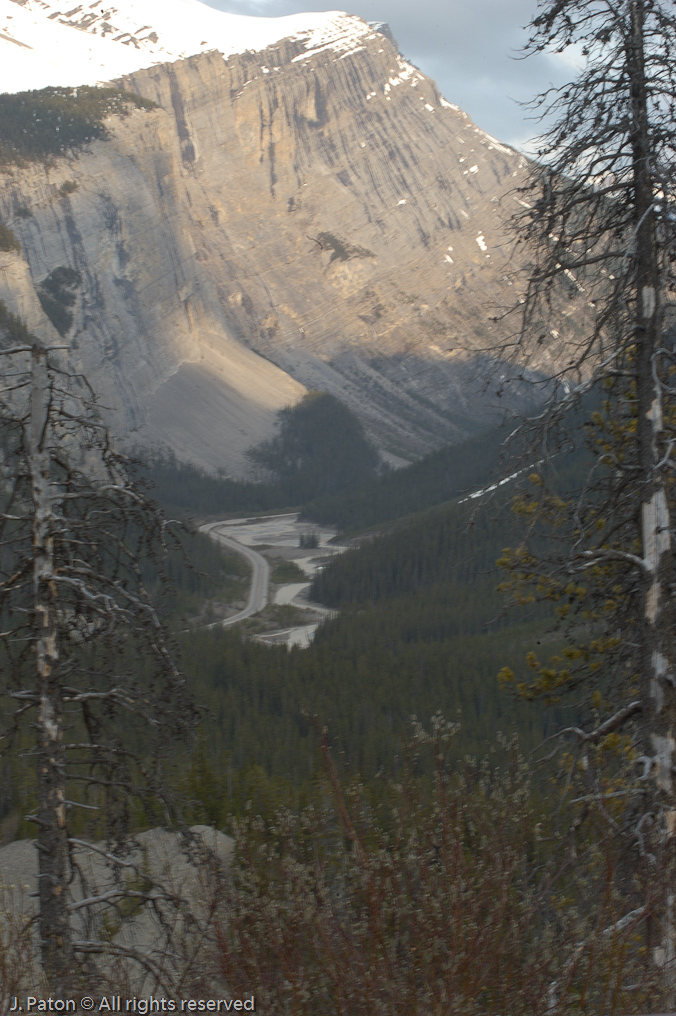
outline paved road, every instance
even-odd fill
[[[252,566],[252,578],[248,601],[245,608],[232,616],[205,626],[209,628],[218,626],[226,627],[241,621],[264,609],[268,601],[268,591],[270,572],[269,564],[264,557],[251,548],[226,535],[223,531],[223,523],[217,522],[203,525],[199,527],[200,531],[208,535],[213,539],[246,558]]]

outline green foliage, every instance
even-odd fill
[[[286,503],[303,503],[313,498],[347,488],[372,477],[378,464],[378,454],[365,436],[363,428],[353,413],[333,396],[322,392],[309,392],[298,405],[281,411],[278,435],[248,452],[251,461],[272,477]]]
[[[335,525],[343,530],[354,531],[391,521],[446,501],[487,484],[497,468],[503,434],[496,430],[469,439],[459,444],[446,446],[429,454],[409,467],[397,470],[389,470],[382,475],[343,491],[317,498],[306,505],[303,515],[316,521]]]
[[[547,657],[533,649],[516,672],[504,667],[499,678],[524,699],[557,702],[574,697],[579,705],[581,719],[595,724],[598,713],[614,713],[618,702],[624,706],[638,696],[637,664],[631,663],[626,642],[637,639],[639,613],[632,597],[635,588],[627,589],[627,546],[634,555],[638,548],[629,540],[634,519],[618,522],[616,494],[614,488],[617,464],[628,460],[635,437],[635,406],[628,399],[626,414],[612,409],[608,399],[598,398],[588,408],[579,450],[568,456],[561,474],[543,462],[525,478],[510,507],[518,522],[517,542],[504,547],[497,562],[504,575],[499,588],[514,605],[550,603],[562,647]],[[574,562],[584,562],[584,567],[571,567],[567,557],[569,547],[575,547]],[[610,382],[600,387],[607,395]],[[591,470],[594,457],[599,459]]]
[[[503,662],[516,660],[532,642],[544,637],[542,612],[516,628],[499,618],[501,598],[495,591],[494,561],[506,535],[496,519],[483,519],[468,533],[466,512],[439,509],[413,524],[336,558],[316,581],[314,595],[341,606],[341,613],[320,626],[310,648],[299,650],[244,641],[238,631],[201,631],[182,636],[185,664],[196,698],[207,705],[211,718],[204,731],[214,753],[227,749],[231,775],[258,764],[268,776],[300,789],[310,784],[317,766],[312,733],[303,717],[303,709],[327,722],[342,756],[352,769],[370,778],[379,771],[394,774],[401,764],[401,740],[411,714],[428,717],[441,708],[448,717],[463,713],[462,731],[454,743],[460,753],[482,753],[499,731],[518,731],[526,747],[535,747],[563,714],[534,707],[527,710],[500,691],[495,676]],[[219,781],[219,794],[229,794],[225,775]],[[228,804],[237,811],[243,802],[230,796]]]
[[[81,273],[67,266],[60,266],[53,270],[40,284],[38,288],[38,296],[43,310],[61,336],[65,336],[73,323],[73,316],[69,308],[75,303],[75,295],[73,290],[81,284]]]
[[[454,746],[459,755],[483,752],[499,733],[519,730],[526,746],[534,749],[562,715],[534,709],[526,710],[500,691],[494,677],[503,659],[517,657],[539,632],[531,624],[500,635],[461,635],[441,628],[440,615],[447,614],[459,590],[445,599],[432,596],[435,623],[429,625],[426,598],[406,599],[360,614],[350,611],[323,626],[309,649],[301,650],[243,640],[240,633],[230,630],[195,631],[180,637],[184,666],[193,695],[208,709],[204,730],[215,775],[214,808],[240,813],[247,799],[239,797],[241,782],[228,786],[228,767],[238,780],[253,766],[259,766],[268,779],[302,792],[312,786],[317,764],[314,738],[303,713],[316,714],[328,723],[337,750],[348,766],[369,781],[379,772],[395,776],[400,770],[402,738],[411,715],[428,717],[443,705],[451,716],[462,714],[462,731]],[[403,638],[397,630],[403,619],[408,621]],[[227,751],[228,766],[219,761]]]
[[[163,572],[159,572],[152,561],[147,559],[141,562],[142,574],[147,589],[163,615],[174,627],[183,628],[187,619],[202,615],[209,602],[230,603],[241,599],[245,594],[251,571],[241,555],[229,552],[203,533],[184,531],[177,538],[177,542],[169,542],[167,549],[167,556]]]
[[[10,94],[0,94],[0,165],[29,162],[65,154],[68,150],[77,150],[95,139],[105,139],[107,132],[104,122],[111,115],[125,116],[131,109],[152,109],[156,104],[133,93],[113,88],[82,86],[77,88],[65,87],[53,87]],[[62,187],[62,193],[71,193],[65,186],[74,181],[67,181]]]
[[[14,251],[21,252],[21,247],[20,243],[11,229],[6,225],[0,222],[0,251],[7,252]]]
[[[333,607],[342,607],[350,603],[375,602],[430,589],[449,583],[465,585],[464,595],[454,614],[464,614],[470,588],[480,588],[483,607],[475,620],[480,625],[493,614],[499,613],[500,596],[493,589],[496,580],[495,559],[515,525],[505,514],[503,505],[496,501],[491,510],[487,509],[473,518],[470,504],[439,506],[405,523],[401,523],[388,534],[366,541],[336,558],[313,579],[311,597]]]
[[[71,194],[75,192],[78,188],[79,184],[75,181],[70,179],[63,182],[59,188],[59,192],[62,196],[66,196]]]
[[[272,571],[271,578],[274,583],[290,583],[302,581],[306,578],[305,574],[299,566],[293,561],[279,561],[274,567]]]
[[[277,489],[271,484],[236,481],[221,475],[212,475],[192,464],[180,462],[172,455],[164,455],[139,468],[153,486],[155,496],[168,512],[178,515],[213,516],[265,512],[283,506],[279,500]]]

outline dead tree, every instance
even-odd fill
[[[144,569],[161,566],[166,527],[159,511],[130,478],[125,458],[114,450],[86,379],[70,370],[62,349],[44,347],[0,304],[1,423],[0,522],[0,700],[1,706],[0,751],[8,753],[30,744],[36,807],[30,818],[36,824],[39,861],[39,930],[42,964],[52,992],[63,996],[76,985],[81,956],[101,952],[94,921],[81,921],[88,905],[86,884],[81,884],[77,900],[71,890],[83,873],[74,851],[73,814],[93,815],[95,831],[106,841],[105,851],[118,875],[124,870],[131,820],[168,824],[173,818],[167,784],[167,759],[191,730],[195,717],[183,679],[174,662],[164,628],[144,585]],[[104,899],[92,899],[92,912],[100,918],[102,905],[117,908],[128,889],[138,904],[159,899],[156,887],[119,880]],[[81,936],[85,925],[95,935],[92,941]]]

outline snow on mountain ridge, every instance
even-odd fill
[[[335,11],[299,14],[276,18],[251,17],[220,12],[196,0],[95,0],[91,3],[59,5],[58,0],[0,0],[0,91],[13,92],[53,85],[71,86],[102,83],[154,64],[169,62],[215,49],[227,56],[249,50],[259,51],[286,37],[301,41],[308,54],[330,48],[345,54],[357,50],[364,38],[372,36],[375,29],[358,17]]]

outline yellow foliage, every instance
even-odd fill
[[[623,739],[617,732],[612,732],[605,736],[601,742],[601,748],[608,751],[617,752],[622,746]]]
[[[513,683],[515,678],[514,672],[509,667],[505,666],[500,671],[498,675],[498,680],[501,686],[509,683]]]

